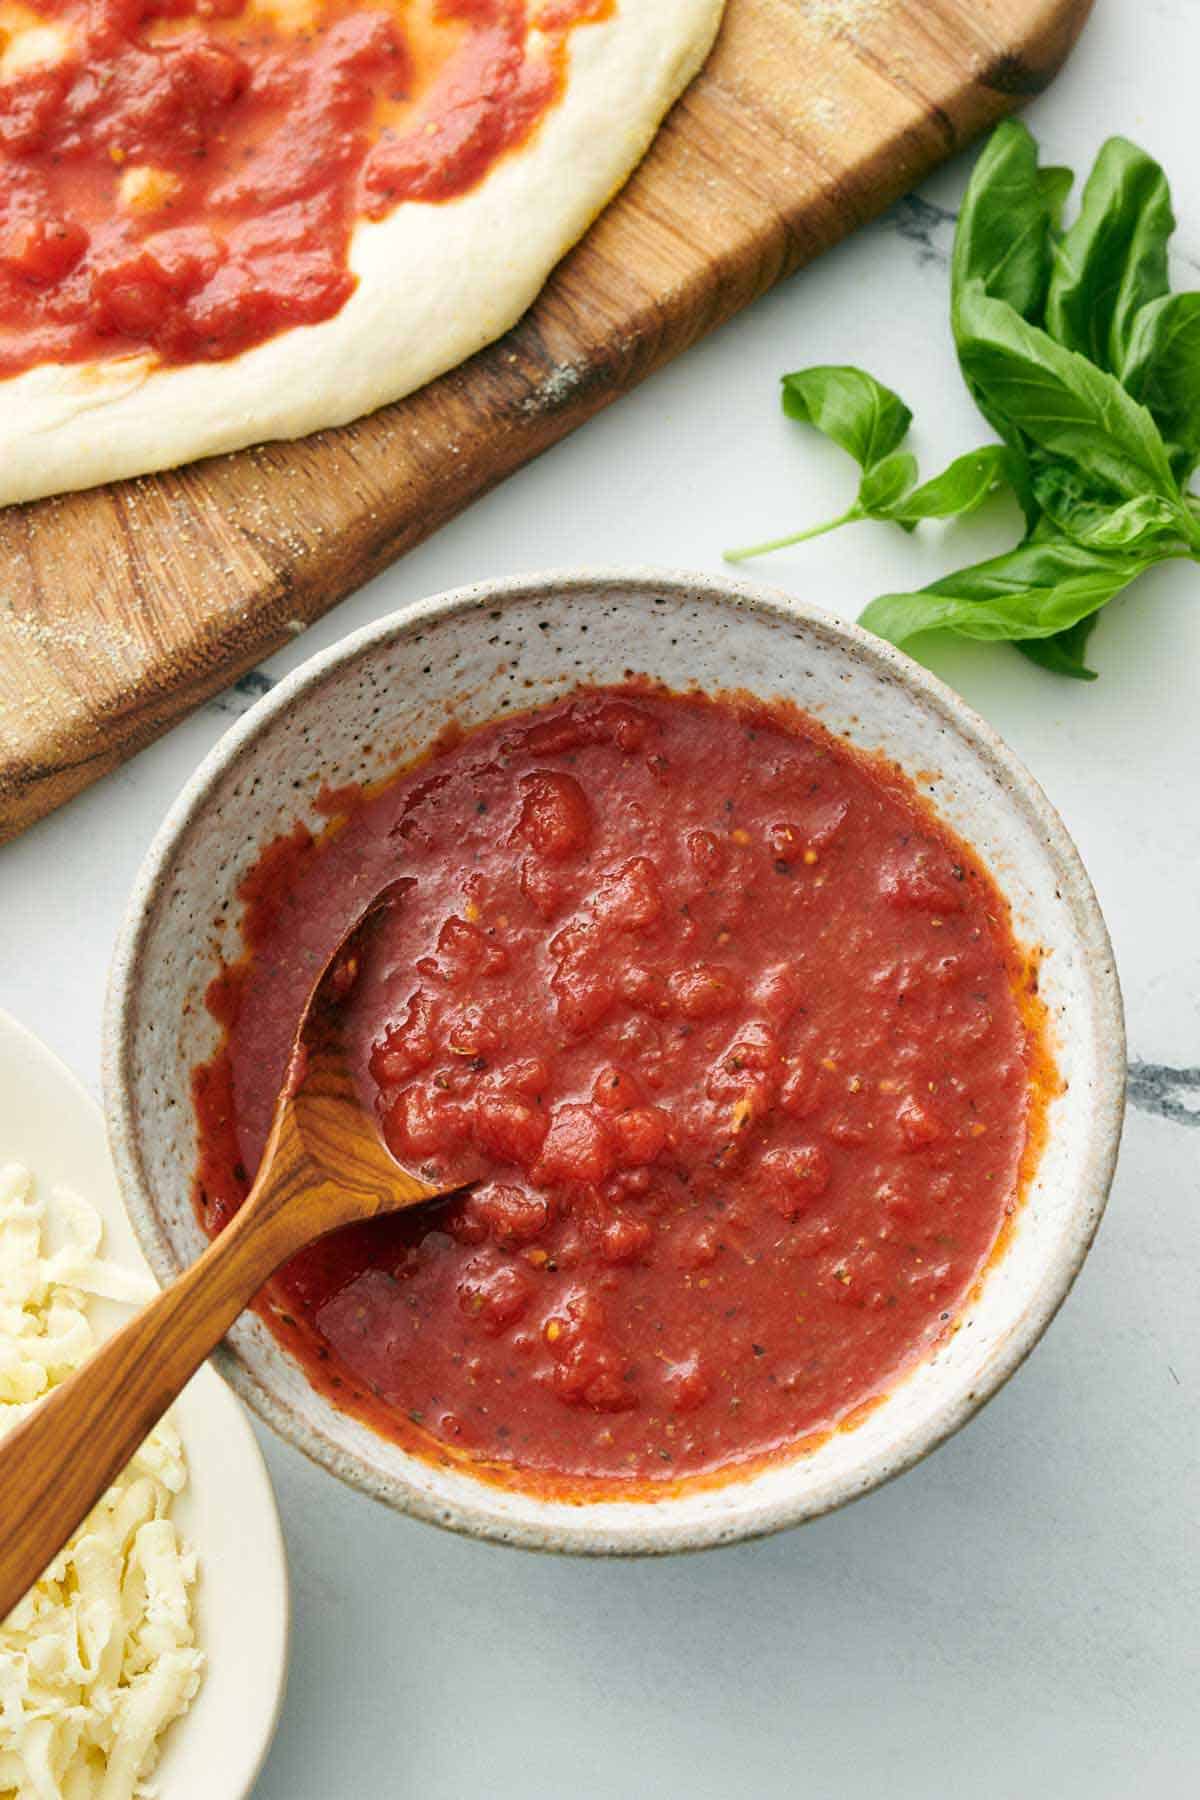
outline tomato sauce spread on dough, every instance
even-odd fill
[[[347,258],[356,219],[379,219],[404,202],[449,202],[476,186],[500,157],[526,140],[563,91],[570,31],[612,13],[612,0],[299,0],[0,0],[0,378],[34,366],[151,350],[167,364],[227,358],[287,328],[328,319],[356,286]]]
[[[399,1161],[436,1179],[484,1175],[464,1196],[331,1235],[291,1261],[270,1289],[265,1315],[335,1402],[421,1454],[465,1457],[495,1478],[552,1488],[675,1481],[785,1452],[855,1416],[947,1336],[1015,1207],[1036,1113],[1040,1025],[1004,900],[978,861],[887,762],[853,751],[798,711],[742,699],[683,696],[636,685],[596,691],[461,736],[381,789],[332,795],[336,825],[315,838],[303,825],[268,848],[242,886],[246,955],[214,982],[209,1003],[229,1028],[221,1051],[193,1077],[203,1150],[196,1197],[205,1226],[215,1233],[237,1209],[260,1155],[300,1008],[322,962],[374,890],[395,877],[409,883],[352,990],[346,1029],[363,1096]]]

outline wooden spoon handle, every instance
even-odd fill
[[[294,1232],[274,1229],[249,1202],[197,1262],[101,1345],[76,1373],[50,1394],[0,1445],[0,1622],[36,1581],[260,1287],[296,1245]]]

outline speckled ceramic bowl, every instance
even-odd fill
[[[1088,1249],[1107,1196],[1122,1120],[1125,1064],[1121,1002],[1108,936],[1088,879],[1063,825],[1027,772],[982,721],[920,667],[872,637],[772,591],[709,576],[621,571],[509,580],[437,596],[356,634],[306,664],[259,703],[218,744],[180,796],[151,848],[132,897],[113,965],[105,1044],[106,1113],[119,1177],[133,1224],[160,1279],[172,1278],[204,1245],[190,1202],[196,1146],[188,1071],[215,1048],[216,1027],[199,1000],[224,946],[212,923],[223,907],[236,915],[235,885],[262,843],[310,812],[317,784],[371,780],[428,742],[452,715],[466,724],[555,699],[579,681],[611,682],[637,670],[681,687],[738,688],[794,700],[856,745],[884,750],[927,789],[944,818],[975,846],[1010,899],[1019,937],[1046,949],[1042,984],[1066,1089],[1051,1107],[1049,1141],[1012,1239],[956,1335],[853,1431],[835,1433],[817,1451],[744,1478],[655,1501],[564,1503],[502,1489],[418,1460],[328,1404],[255,1316],[243,1317],[217,1356],[223,1374],[266,1421],[340,1478],[397,1507],[453,1529],[525,1547],[609,1554],[675,1551],[725,1543],[801,1522],[843,1504],[909,1467],[964,1423],[1028,1355],[1068,1291]]]

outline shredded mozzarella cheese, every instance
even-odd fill
[[[180,1540],[168,1513],[188,1477],[180,1438],[169,1418],[162,1421],[38,1583],[0,1626],[0,1800],[131,1800],[154,1792],[148,1782],[165,1728],[189,1706],[201,1683],[204,1657],[195,1644],[196,1554]],[[67,1190],[55,1189],[50,1208],[37,1196],[31,1174],[18,1164],[0,1165],[0,1436],[25,1416],[40,1397],[83,1363],[95,1342],[86,1309],[89,1297],[136,1303],[154,1292],[149,1280],[101,1259],[102,1220],[90,1205]]]

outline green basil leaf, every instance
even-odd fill
[[[886,516],[893,521],[911,527],[923,519],[963,517],[975,512],[993,492],[1005,485],[1016,486],[1021,476],[1015,453],[1004,445],[989,445],[958,457],[939,475],[904,494],[889,507]]]
[[[1076,680],[1091,681],[1097,679],[1097,673],[1086,665],[1085,659],[1086,646],[1099,617],[1099,613],[1092,613],[1063,631],[1042,639],[1014,640],[1014,647],[1032,662],[1051,672]]]
[[[865,471],[861,481],[855,511],[861,515],[879,518],[897,518],[896,508],[917,480],[918,468],[916,458],[907,451],[897,450],[877,462]]]
[[[860,369],[845,366],[818,366],[783,376],[782,405],[788,416],[816,427],[851,455],[865,471],[896,449],[907,433],[913,415],[900,397]]]
[[[1036,471],[1033,488],[1040,508],[1056,530],[1078,544],[1101,549],[1135,549],[1157,544],[1160,554],[1174,554],[1192,543],[1200,547],[1200,529],[1180,501],[1156,494],[1142,494],[1118,506],[1094,498],[1094,492],[1073,471],[1054,463]]]
[[[783,376],[782,406],[788,416],[816,427],[856,459],[863,471],[858,500],[844,513],[831,520],[762,543],[724,551],[725,561],[738,562],[799,543],[880,511],[879,516],[915,482],[918,473],[914,457],[897,449],[908,430],[913,415],[900,397],[864,371],[848,366],[818,366]]]
[[[1133,321],[1140,308],[1168,293],[1167,245],[1175,227],[1168,184],[1160,166],[1148,154],[1119,136],[1104,144],[1085,186],[1079,216],[1056,247],[1045,310],[1045,328],[1060,344],[1119,376],[1122,371]]]
[[[1057,232],[1061,227],[1065,205],[1074,182],[1074,172],[1068,168],[1060,166],[1046,166],[1038,169],[1037,176],[1040,188],[1047,207],[1052,234]]]
[[[921,632],[943,628],[965,637],[989,641],[1021,641],[1053,638],[1093,614],[1161,557],[1093,551],[1060,539],[1027,541],[1013,551],[949,575],[917,593],[885,595],[871,602],[860,617],[861,625],[900,645]]]
[[[1200,292],[1185,292],[1163,297],[1148,304],[1134,318],[1125,357],[1122,380],[1130,394],[1150,411],[1165,441],[1174,473],[1182,485],[1200,462]]]
[[[1101,506],[1081,511],[1075,518],[1070,536],[1082,545],[1099,549],[1144,550],[1157,543],[1161,554],[1177,553],[1196,540],[1196,531],[1182,507],[1157,496],[1145,495],[1136,498],[1111,511]]]
[[[977,161],[958,217],[950,271],[952,304],[969,283],[978,283],[987,294],[1008,304],[1022,317],[1040,323],[1050,276],[1054,211],[1066,196],[1058,172],[1048,179],[1039,174],[1036,142],[1021,121],[1008,120],[996,128]]]
[[[1149,412],[1133,399],[1113,376],[1062,346],[1018,315],[1011,306],[988,297],[976,282],[957,296],[954,324],[962,370],[986,415],[1013,447],[1037,459],[1055,458],[1072,465],[1098,489],[1124,499],[1151,492],[1174,497],[1177,489],[1162,438]]]

